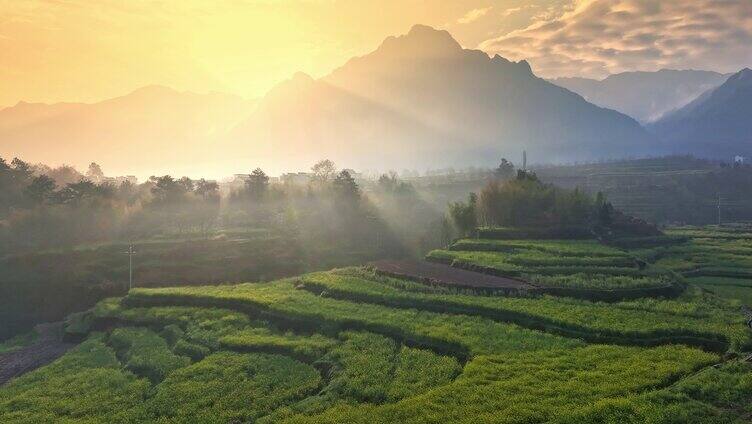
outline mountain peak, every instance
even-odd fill
[[[752,79],[752,69],[748,68],[744,68],[735,75],[740,79]]]
[[[452,37],[450,33],[444,30],[439,30],[426,25],[417,24],[413,26],[407,34],[397,37],[391,36],[385,39],[377,52],[403,57],[437,57],[452,56],[462,51],[461,45]]]
[[[172,88],[163,85],[151,84],[136,89],[123,97],[146,98],[158,98],[171,97],[180,94],[179,92]]]

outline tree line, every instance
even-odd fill
[[[627,215],[615,209],[602,193],[592,196],[580,189],[565,189],[541,181],[534,172],[522,169],[517,170],[504,158],[494,174],[479,194],[470,193],[467,200],[449,203],[448,214],[455,228],[461,236],[472,235],[478,227],[510,227],[528,229],[556,229],[558,234],[564,234],[561,229],[571,229],[572,233],[583,234],[589,233],[599,237],[608,237],[616,235],[654,235],[659,232],[654,225]]]

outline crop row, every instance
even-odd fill
[[[312,331],[333,337],[346,330],[366,331],[388,336],[410,347],[429,349],[441,354],[448,354],[464,361],[469,355],[496,352],[527,351],[542,349],[571,347],[582,345],[581,341],[525,329],[513,324],[503,323],[480,317],[464,316],[415,310],[390,308],[378,305],[362,304],[321,297],[296,288],[297,283],[291,279],[277,282],[231,286],[144,289],[133,289],[125,300],[129,306],[148,306],[187,305],[233,309],[273,322],[277,325],[300,332]]]
[[[507,254],[496,252],[480,252],[433,250],[427,255],[427,259],[437,262],[450,264],[454,263],[463,264],[469,264],[494,269],[506,276],[514,277],[529,274],[551,275],[579,273],[588,274],[638,276],[653,274],[653,272],[646,272],[638,269],[633,261],[624,262],[624,258],[590,258],[576,257],[570,258],[553,256],[545,258],[530,259],[530,256]]]
[[[575,257],[630,257],[630,254],[621,250],[601,244],[594,240],[503,240],[481,239],[461,239],[456,241],[450,246],[450,250],[471,251],[490,251],[511,252],[526,251],[550,253],[558,256]]]
[[[378,277],[367,271],[357,269],[304,275],[301,279],[302,284],[311,291],[335,298],[401,308],[417,308],[422,310],[480,316],[502,322],[512,322],[524,327],[596,342],[627,344],[643,344],[684,343],[720,351],[730,347],[738,349],[750,343],[750,331],[746,326],[742,315],[732,306],[718,301],[714,304],[706,302],[704,298],[696,299],[697,304],[702,306],[703,310],[693,307],[688,311],[691,301],[658,301],[651,299],[611,304],[597,303],[548,297],[532,298],[490,297],[463,295],[430,294],[407,291],[380,282]]]
[[[156,333],[148,329],[142,328],[125,327],[116,329],[109,335],[108,344],[114,348],[125,368],[137,375],[146,377],[154,384],[158,383],[173,371],[186,366],[191,362],[188,357],[175,355],[170,349],[166,341]]]
[[[446,422],[467,423],[489,422],[502,423],[559,422],[603,399],[620,399],[634,394],[662,388],[693,371],[717,360],[716,356],[693,349],[676,346],[667,346],[649,349],[597,345],[562,351],[545,351],[534,354],[516,353],[479,357],[468,364],[462,376],[453,383],[396,403],[376,406],[367,404],[337,406],[317,415],[298,415],[282,422],[291,423],[385,423],[389,422],[412,423]]]
[[[534,259],[528,254],[512,254],[484,251],[477,252],[433,250],[425,258],[430,261],[447,264],[455,267],[504,277],[521,278],[532,282],[542,287],[578,289],[583,291],[579,297],[577,292],[571,294],[577,297],[600,299],[597,292],[590,294],[585,290],[613,290],[659,288],[676,288],[663,293],[637,292],[635,297],[650,295],[670,295],[681,292],[681,287],[676,281],[678,277],[660,269],[655,268],[641,269],[636,267],[636,262],[628,257],[559,257],[552,254],[538,255]]]
[[[304,335],[277,331],[236,312],[223,309],[180,307],[128,308],[114,298],[99,303],[93,310],[99,321],[115,318],[124,323],[138,323],[156,328],[163,326],[161,333],[177,351],[183,341],[195,342],[237,352],[258,352],[282,354],[316,365],[326,374],[335,376],[330,385],[336,388],[330,395],[340,398],[364,401],[393,401],[408,393],[451,381],[459,372],[459,364],[454,358],[437,355],[429,351],[400,346],[393,339],[369,333],[340,333],[336,339],[317,334]],[[116,328],[110,337],[110,344],[117,348],[135,339],[142,345],[147,345],[156,352],[151,359],[157,363],[167,348],[166,341],[147,328]],[[378,397],[366,394],[354,395],[341,388],[362,387],[352,393],[364,393],[366,385],[376,387],[375,382],[388,385],[390,389],[379,391]],[[390,377],[375,375],[368,379],[374,384],[357,384],[358,376],[374,374],[363,371],[363,364],[374,364],[378,362],[382,365],[370,365],[372,371],[384,370]],[[213,332],[212,337],[195,338],[196,327]],[[384,354],[374,347],[379,345],[388,346],[388,354]],[[183,325],[187,331],[183,331],[176,323]],[[127,342],[117,342],[129,336]],[[210,338],[214,342],[206,343]]]

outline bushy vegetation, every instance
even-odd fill
[[[600,192],[595,198],[578,188],[571,190],[558,187],[541,181],[534,172],[518,169],[516,178],[506,179],[491,179],[478,195],[471,194],[467,203],[457,202],[450,204],[449,213],[462,235],[469,235],[478,224],[488,228],[483,228],[478,232],[485,237],[498,238],[557,238],[576,239],[595,234],[610,238],[629,236],[656,236],[661,234],[656,227],[615,210]]]

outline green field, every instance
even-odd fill
[[[594,240],[534,240],[461,239],[455,242],[446,250],[433,250],[427,256],[428,260],[503,276],[525,279],[543,287],[579,289],[610,290],[656,288],[670,286],[675,279],[670,271],[661,267],[647,265],[642,251],[631,252],[604,245]]]
[[[180,423],[479,423],[747,423],[752,412],[752,363],[744,360],[752,350],[752,334],[741,306],[749,300],[750,279],[694,275],[683,266],[700,258],[709,266],[736,253],[709,251],[712,227],[682,245],[624,250],[585,240],[460,240],[449,249],[430,253],[434,259],[448,262],[463,261],[523,277],[543,286],[590,290],[642,289],[677,283],[681,292],[671,297],[646,296],[628,300],[606,302],[552,295],[504,296],[483,294],[381,275],[368,267],[343,268],[275,281],[218,286],[148,288],[133,289],[126,297],[104,299],[89,311],[69,317],[67,336],[83,342],[53,363],[26,374],[0,387],[0,422],[130,423],[137,422]],[[741,238],[731,248],[743,249]],[[743,261],[733,268],[745,271]],[[19,339],[5,348],[25,343]]]

